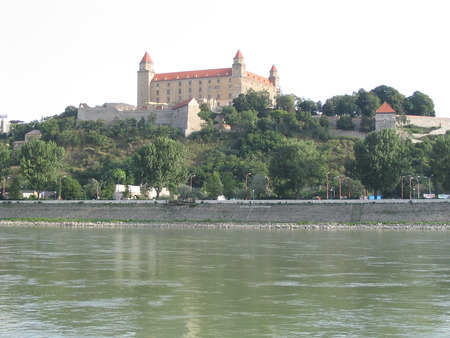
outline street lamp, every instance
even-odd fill
[[[326,177],[326,198],[328,201],[329,197],[329,180],[328,176],[330,173],[331,172],[327,172]]]
[[[57,199],[62,200],[62,179],[67,177],[66,176],[66,175],[62,176],[61,176],[59,180],[59,198]]]
[[[429,193],[431,196],[431,177],[433,177],[433,173],[429,178],[428,176],[429,184]]]
[[[2,198],[5,199],[6,199],[6,180],[10,178],[11,177],[3,177],[2,180]]]
[[[252,175],[251,174],[250,172],[245,175],[246,190],[248,190],[248,176]]]
[[[417,183],[418,191],[417,198],[420,199],[420,182],[419,178],[420,180],[420,176],[415,177],[417,178]]]
[[[190,176],[190,188],[192,191],[193,183],[193,178],[197,176],[194,174]]]
[[[413,177],[411,176],[409,177],[410,185],[410,201],[412,198],[412,181]]]

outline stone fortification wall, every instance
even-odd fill
[[[80,107],[78,110],[77,120],[84,121],[93,121],[102,120],[109,124],[113,124],[120,120],[123,120],[129,118],[135,118],[138,122],[141,118],[148,119],[151,114],[155,114],[156,117],[155,124],[160,125],[171,125],[173,118],[173,113],[172,109],[156,111],[142,110],[119,110],[115,107],[108,106],[106,107],[102,107],[88,108]]]
[[[446,130],[450,130],[450,118],[435,117],[417,116],[412,115],[408,115],[407,118],[407,124],[411,124],[416,125],[422,127],[438,127]]]
[[[339,201],[328,201],[290,203],[219,203],[176,204],[160,203],[108,203],[96,201],[92,203],[69,203],[65,202],[41,203],[0,203],[0,219],[19,218],[46,218],[53,219],[57,218],[77,220],[112,220],[135,221],[215,221],[244,222],[302,222],[311,223],[386,222],[450,222],[450,201],[414,201],[413,203],[403,200],[397,203],[384,203],[364,201],[347,202]]]

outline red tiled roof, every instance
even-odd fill
[[[269,79],[264,77],[250,72],[246,72],[247,74],[246,73],[247,78],[254,80],[261,81],[259,82],[265,83],[263,84],[273,85],[269,80]]]
[[[196,79],[216,77],[224,77],[232,75],[232,68],[222,68],[220,69],[198,70],[167,73],[162,73],[154,75],[153,81],[168,81],[180,79],[180,80],[185,79]]]
[[[144,62],[152,62],[152,61],[148,53],[149,52],[146,52],[141,61],[141,63]]]
[[[192,71],[186,71],[169,73],[165,73],[155,74],[152,81],[154,82],[171,81],[175,80],[196,79],[208,78],[225,77],[232,77],[232,68],[221,68],[219,69],[198,70]],[[272,85],[268,78],[250,72],[246,72],[246,76],[247,78],[261,82],[265,84]]]
[[[275,65],[273,65],[270,71],[271,72],[277,72],[277,67],[276,69]]]
[[[396,111],[386,102],[384,102],[378,109],[376,112],[377,113],[396,113]]]
[[[238,50],[235,56],[235,58],[243,58],[243,56],[240,50]]]
[[[177,109],[184,106],[188,105],[193,99],[191,99],[193,98],[182,101],[178,103],[174,106],[173,105],[173,109]]]

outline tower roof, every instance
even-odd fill
[[[396,111],[385,101],[378,109],[376,112],[377,113],[396,113]]]
[[[275,65],[272,65],[272,69],[271,67],[270,72],[277,72],[277,67],[276,69]]]
[[[235,58],[244,58],[240,50],[238,50],[235,56]]]
[[[144,62],[152,62],[152,61],[148,53],[149,52],[146,52],[141,61],[141,63]]]

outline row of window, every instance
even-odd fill
[[[195,81],[200,85],[202,85],[202,80],[197,80],[199,81]],[[210,79],[206,81],[208,82],[206,83],[211,84],[212,82],[212,80]],[[188,85],[192,85],[192,80],[189,80],[188,83]],[[167,87],[169,87],[171,86],[171,82],[168,82],[167,85]],[[216,82],[219,83],[221,82],[221,79],[217,79]],[[182,86],[182,82],[178,82],[178,86]],[[160,87],[160,83],[156,83],[156,87]],[[230,79],[229,77],[228,82],[231,83],[231,78]]]
[[[200,87],[199,86],[198,91],[201,96],[203,91],[202,88],[202,87]],[[220,91],[221,89],[220,85],[213,88],[217,91]],[[167,95],[171,95],[171,90],[167,88],[166,93]],[[160,90],[156,90],[156,96],[159,96],[160,94]],[[178,90],[178,94],[182,94],[182,90],[180,87]],[[188,88],[188,93],[191,94],[192,92],[192,88]],[[212,88],[211,86],[208,86],[208,92],[211,92]],[[228,88],[229,91],[231,91],[233,86],[229,85]],[[231,95],[231,94],[232,93],[228,94]]]
[[[171,97],[169,96],[167,96],[165,101],[163,102],[167,103],[171,103]],[[221,98],[221,95],[219,94],[217,94],[215,98],[218,100],[222,99]],[[156,97],[156,103],[160,103],[161,102],[160,97]],[[182,96],[178,96],[178,102],[182,101],[183,100]],[[228,95],[228,99],[232,99],[232,95],[230,92]],[[209,94],[207,96],[208,99],[211,99],[213,95]],[[200,93],[199,99],[200,98],[203,98]],[[192,99],[192,97],[190,94],[189,99]]]

